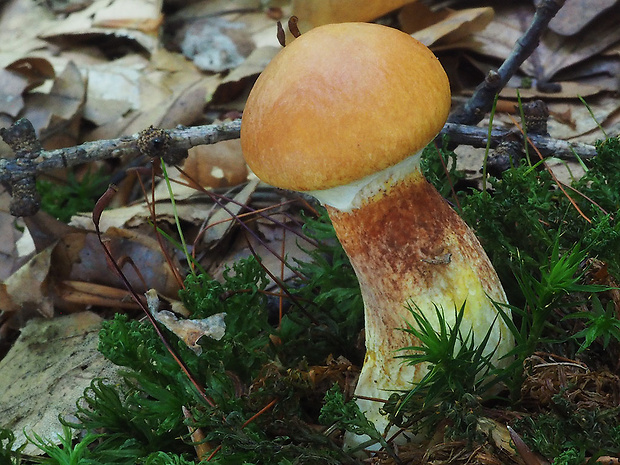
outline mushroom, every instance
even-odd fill
[[[257,80],[249,96],[242,118],[241,141],[245,161],[257,176],[270,185],[311,194],[326,207],[338,237],[358,277],[365,308],[365,333],[366,355],[355,393],[360,407],[381,433],[389,423],[379,412],[381,404],[368,398],[386,398],[395,390],[409,390],[426,374],[427,366],[410,366],[395,358],[399,349],[420,344],[411,334],[401,330],[412,318],[407,307],[414,303],[429,320],[437,322],[435,308],[443,309],[447,323],[454,322],[455,309],[465,304],[463,325],[471,325],[476,342],[482,340],[493,323],[487,353],[495,349],[494,362],[512,349],[514,341],[491,301],[507,302],[499,278],[473,232],[423,176],[420,169],[420,152],[438,134],[447,119],[451,102],[449,82],[443,68],[430,50],[407,34],[385,26],[363,23],[345,23],[320,26],[300,36],[276,55]]]

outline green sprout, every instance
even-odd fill
[[[606,349],[613,338],[620,343],[620,321],[616,316],[615,302],[609,301],[604,309],[599,298],[595,295],[592,299],[592,311],[571,313],[563,318],[566,319],[583,319],[586,327],[582,330],[572,335],[572,339],[584,339],[581,344],[577,353],[585,351],[595,340],[600,338],[603,345],[603,349]]]
[[[491,362],[495,350],[486,350],[493,325],[489,328],[482,341],[476,341],[471,328],[461,328],[465,311],[465,303],[458,309],[454,309],[455,320],[452,325],[448,324],[442,308],[434,307],[438,323],[437,328],[419,308],[413,305],[408,308],[416,324],[407,323],[407,327],[402,330],[411,334],[421,342],[419,346],[406,347],[400,350],[409,353],[398,356],[408,365],[428,364],[428,371],[421,381],[407,394],[404,401],[422,391],[425,392],[424,407],[434,406],[440,401],[448,399],[459,399],[466,394],[480,394],[489,388],[487,375],[495,368]]]

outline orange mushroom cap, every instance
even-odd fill
[[[241,130],[241,143],[246,162],[260,179],[277,187],[300,191],[322,190],[349,183],[398,163],[427,145],[443,126],[450,110],[451,97],[448,79],[440,63],[428,48],[410,36],[395,29],[375,24],[359,23],[343,23],[321,26],[303,34],[288,45],[272,60],[259,77],[250,94],[244,111]]]

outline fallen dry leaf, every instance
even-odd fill
[[[618,0],[566,0],[563,6],[549,24],[549,28],[556,33],[562,35],[573,35],[579,32],[598,16],[605,14],[609,9],[618,3]]]
[[[266,66],[280,50],[280,46],[274,46],[269,45],[257,48],[256,47],[243,63],[233,70],[222,79],[214,93],[209,99],[215,103],[222,102],[229,102],[238,96],[239,94],[247,89],[247,84],[251,78],[261,73]]]
[[[413,3],[402,8],[399,17],[403,29],[415,38],[427,46],[443,50],[450,48],[451,44],[459,42],[473,33],[484,29],[492,21],[494,14],[493,8],[488,7],[457,10],[444,9],[433,13],[424,3]]]
[[[222,197],[220,200],[224,205],[215,206],[208,214],[206,224],[203,229],[204,233],[201,240],[203,246],[212,247],[216,245],[230,230],[236,224],[232,215],[238,215],[248,202],[253,192],[254,192],[260,181],[256,179],[250,181],[236,194],[228,200]]]
[[[0,360],[0,415],[3,427],[11,429],[15,433],[17,446],[26,442],[25,434],[35,433],[53,441],[63,429],[57,417],[69,415],[75,411],[75,404],[94,378],[101,377],[116,380],[116,367],[97,351],[98,337],[102,319],[94,313],[84,312],[56,318],[31,320],[23,329],[20,336],[4,359]],[[32,444],[28,444],[23,453],[38,455],[42,452]]]
[[[208,337],[216,340],[220,340],[224,336],[226,327],[225,322],[226,313],[218,313],[203,319],[179,319],[174,313],[164,310],[153,313],[155,318],[178,337],[198,356],[203,352],[199,342],[202,337]]]
[[[516,431],[509,426],[507,426],[509,433],[516,450],[523,461],[527,465],[548,465],[549,462],[532,451],[525,443],[521,438]]]
[[[20,74],[16,72],[5,69],[1,69],[0,72],[0,111],[13,117],[17,117],[24,105],[22,94],[28,86],[28,79]]]
[[[94,15],[92,24],[94,27],[113,28],[123,28],[141,31],[153,35],[157,35],[159,26],[161,25],[163,18],[161,11],[163,0],[117,0],[112,2],[105,2],[107,5],[101,8],[97,9]]]
[[[15,118],[17,117],[24,107],[24,101],[22,94],[27,90],[41,84],[47,79],[54,77],[54,70],[51,64],[47,60],[40,58],[26,58],[15,61],[4,69],[0,70],[0,112],[5,113]]]
[[[78,311],[89,305],[105,305],[126,308],[135,308],[134,304],[127,298],[127,293],[119,277],[109,268],[105,254],[95,233],[65,226],[67,230],[58,238],[5,280],[0,297],[0,310],[19,312],[20,321],[24,322],[36,315],[53,316],[55,308],[65,311]],[[158,242],[140,231],[108,228],[104,236],[107,245],[136,292],[140,293],[151,287],[156,287],[162,295],[176,296],[178,289],[176,278],[169,266]],[[126,258],[131,258],[139,271],[138,275]],[[89,301],[88,295],[94,297]]]
[[[132,295],[127,290],[109,286],[80,281],[64,280],[55,283],[55,292],[59,307],[81,310],[90,306],[118,309],[140,309],[138,303],[133,300]]]
[[[564,101],[550,102],[549,107],[551,114],[549,122],[549,132],[553,137],[566,140],[572,140],[591,143],[606,137],[599,128],[599,124],[610,134],[618,134],[620,128],[619,101],[614,95],[603,94],[587,99],[594,116],[593,117],[587,107],[581,101],[577,100],[570,102]]]
[[[545,33],[538,48],[534,52],[524,63],[521,68],[527,75],[533,77],[542,82],[549,82],[560,71],[583,61],[599,53],[620,40],[620,30],[617,26],[617,17],[612,14],[604,16],[597,21],[596,27],[587,28],[579,34],[569,37],[560,36],[551,31]],[[483,30],[473,35],[472,40],[461,45],[467,46],[479,53],[503,60],[507,57],[517,41],[531,22],[534,12],[533,6],[522,4],[510,4],[497,5],[494,20]]]
[[[140,78],[148,64],[148,60],[137,54],[131,54],[116,60],[85,66],[82,70],[86,74],[88,82],[87,96],[84,109],[84,117],[97,125],[101,125],[118,120],[130,110],[139,110],[142,105],[140,90]]]
[[[36,0],[11,0],[4,3],[0,17],[0,67],[3,68],[16,61],[45,48],[48,44],[39,37],[44,33],[56,22],[54,14],[40,2]]]
[[[292,14],[299,18],[300,28],[302,33],[306,30],[323,24],[358,21],[364,22],[373,20],[412,2],[414,0],[293,0],[292,5]]]
[[[197,146],[189,150],[189,154],[183,166],[184,173],[201,186],[207,188],[219,188],[235,186],[247,180],[248,173],[248,169],[242,154],[240,142],[237,138],[236,140],[225,141],[210,145]]]
[[[219,341],[225,334],[226,326],[225,321],[226,313],[217,313],[202,319],[179,319],[176,314],[167,310],[159,311],[160,301],[156,290],[150,289],[145,294],[149,311],[155,318],[178,337],[197,355],[202,354],[202,348],[199,343],[200,339],[205,336]],[[186,309],[183,314],[187,313]]]
[[[598,86],[585,84],[573,81],[567,81],[565,82],[555,82],[559,87],[559,91],[552,94],[554,101],[559,100],[575,100],[579,97],[589,97],[597,94],[605,90]],[[550,94],[533,87],[505,87],[500,93],[500,97],[510,99],[517,102],[517,91],[521,98],[526,100],[535,99],[540,99],[545,100]]]
[[[432,26],[449,17],[454,10],[447,8],[431,9],[429,5],[424,2],[413,2],[402,7],[398,14],[398,18],[402,31],[410,34]]]
[[[488,437],[492,439],[495,445],[505,451],[514,453],[514,449],[511,444],[511,439],[506,425],[500,423],[490,418],[482,417],[477,420],[476,429],[483,431]]]
[[[92,39],[97,36],[102,39],[109,38],[120,38],[132,41],[149,52],[156,49],[158,45],[157,29],[161,22],[161,12],[162,0],[96,0],[90,5],[84,9],[71,14],[48,27],[41,37],[47,40],[65,43],[86,38]]]
[[[55,71],[53,65],[48,59],[39,57],[25,57],[17,60],[6,66],[7,71],[8,70],[17,72],[28,79],[29,88],[35,87],[41,84],[48,79],[51,79],[55,77]]]
[[[162,105],[161,112],[161,116],[158,126],[164,128],[172,128],[178,125],[182,125],[189,126],[200,120],[202,117],[207,100],[207,94],[218,80],[210,77],[196,76],[192,74],[193,81],[189,81],[185,87],[176,91],[174,95],[166,105]],[[178,74],[173,77],[179,79]]]
[[[297,262],[307,262],[311,260],[309,253],[315,246],[304,240],[299,227],[292,222],[284,215],[275,215],[272,217],[287,225],[292,230],[285,232],[281,226],[268,219],[261,219],[256,221],[260,241],[249,235],[239,235],[235,242],[229,246],[224,257],[218,262],[211,263],[208,271],[215,279],[223,280],[223,273],[227,267],[231,268],[236,261],[246,258],[255,253],[261,258],[261,264],[272,274],[284,282],[292,278],[296,275],[293,269]],[[270,284],[267,288],[272,289],[276,284],[269,278]],[[281,257],[285,257],[286,263],[291,266],[283,265]],[[248,247],[248,241],[252,247]]]
[[[168,266],[159,244],[156,240],[136,230],[109,228],[105,233],[104,240],[115,258],[122,264],[124,256],[130,258],[139,270],[141,276],[138,276],[132,266],[128,263],[121,267],[135,291],[141,293],[152,287],[158,289],[162,295],[175,296],[178,290],[178,285],[174,275]],[[123,288],[122,283],[115,273],[108,268],[106,257],[94,233],[83,234],[83,247],[75,247],[72,253],[67,255],[75,258],[69,263],[70,271],[65,279],[84,281],[116,287]],[[71,239],[67,238],[64,253],[69,246]],[[55,263],[60,262],[60,258]]]
[[[3,290],[0,301],[0,310],[11,312],[20,312],[20,318],[23,322],[35,316],[52,317],[54,313],[53,298],[50,292],[49,272],[53,250],[52,245],[37,254],[3,282]]]
[[[588,109],[581,101],[576,98],[579,94],[571,96],[567,94],[564,99],[550,100],[548,104],[550,115],[548,122],[548,130],[551,136],[558,139],[576,141],[592,144],[606,137],[600,129],[599,124],[610,134],[617,134],[620,129],[620,116],[618,110],[619,106],[617,98],[613,95],[602,93],[586,98],[594,115],[594,119]],[[505,113],[497,113],[493,124],[511,128],[515,126],[513,120]],[[501,95],[513,96],[514,88],[511,92],[507,90]],[[516,99],[513,104],[517,104]]]
[[[100,228],[103,233],[111,228],[120,228],[129,227],[134,228],[148,224],[151,218],[151,214],[146,203],[140,203],[125,207],[120,207],[103,211],[100,221]],[[193,203],[177,203],[176,208],[177,215],[185,221],[198,222],[202,221],[210,207],[203,204]],[[159,222],[169,222],[173,223],[175,218],[175,210],[169,201],[156,203],[155,208],[157,216]],[[79,213],[73,216],[70,224],[76,227],[89,230],[94,230],[91,212]],[[192,188],[187,188],[195,196],[197,191]]]
[[[49,93],[30,93],[25,97],[26,106],[25,110],[21,116],[29,119],[35,129],[39,133],[45,148],[50,149],[75,145],[77,141],[81,112],[85,97],[86,85],[77,66],[73,63],[69,63],[66,68],[55,80]]]
[[[18,258],[17,241],[23,234],[18,228],[14,217],[8,213],[9,194],[4,190],[0,194],[0,236],[2,239],[0,242],[0,282],[8,278],[18,265]]]
[[[87,140],[94,140],[115,138],[128,134],[136,133],[150,126],[171,128],[179,124],[190,125],[202,118],[203,109],[207,103],[207,97],[212,95],[222,79],[220,76],[206,76],[194,68],[190,71],[186,70],[170,73],[164,73],[150,67],[140,72],[137,80],[132,83],[139,96],[139,109],[129,111],[125,115],[118,119],[102,125],[85,135]]]

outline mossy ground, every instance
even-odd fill
[[[201,355],[195,354],[171,333],[165,333],[215,406],[209,405],[167,352],[150,325],[121,315],[105,323],[100,336],[100,351],[125,370],[123,383],[115,385],[96,379],[79,403],[78,419],[67,426],[68,435],[60,447],[33,437],[47,453],[44,464],[198,464],[196,440],[209,452],[201,459],[220,464],[276,464],[361,463],[341,450],[339,439],[343,429],[375,435],[353,402],[348,402],[358,367],[363,360],[362,303],[354,273],[325,215],[307,219],[306,231],[319,245],[310,262],[297,265],[300,278],[287,286],[290,294],[282,319],[278,318],[277,300],[266,296],[267,275],[256,258],[239,261],[221,283],[205,276],[189,276],[180,297],[196,319],[226,311],[226,335],[221,341],[203,340]],[[511,425],[529,448],[557,464],[582,464],[590,457],[620,454],[620,295],[615,288],[620,274],[620,140],[613,138],[598,144],[598,157],[588,164],[588,172],[565,194],[542,165],[518,164],[491,181],[488,191],[460,190],[458,201],[461,214],[475,230],[506,287],[513,316],[513,332],[520,343],[508,368],[483,371],[493,375],[482,389],[479,377],[463,377],[463,383],[434,378],[410,393],[395,393],[385,407],[395,422],[422,438],[417,445],[392,450],[378,458],[385,463],[516,463],[514,450],[503,450],[492,438],[499,425]],[[454,185],[458,179],[449,151],[442,151],[444,163],[440,163],[434,148],[425,154],[425,173],[444,195],[450,195],[444,162]],[[444,360],[429,358],[435,367],[450,360],[466,371],[481,364],[475,350],[445,351]],[[30,463],[32,459],[11,452],[11,434],[4,430],[0,436],[0,458],[7,463]],[[445,333],[466,342],[467,336],[454,326]],[[70,428],[84,434],[71,441]]]

